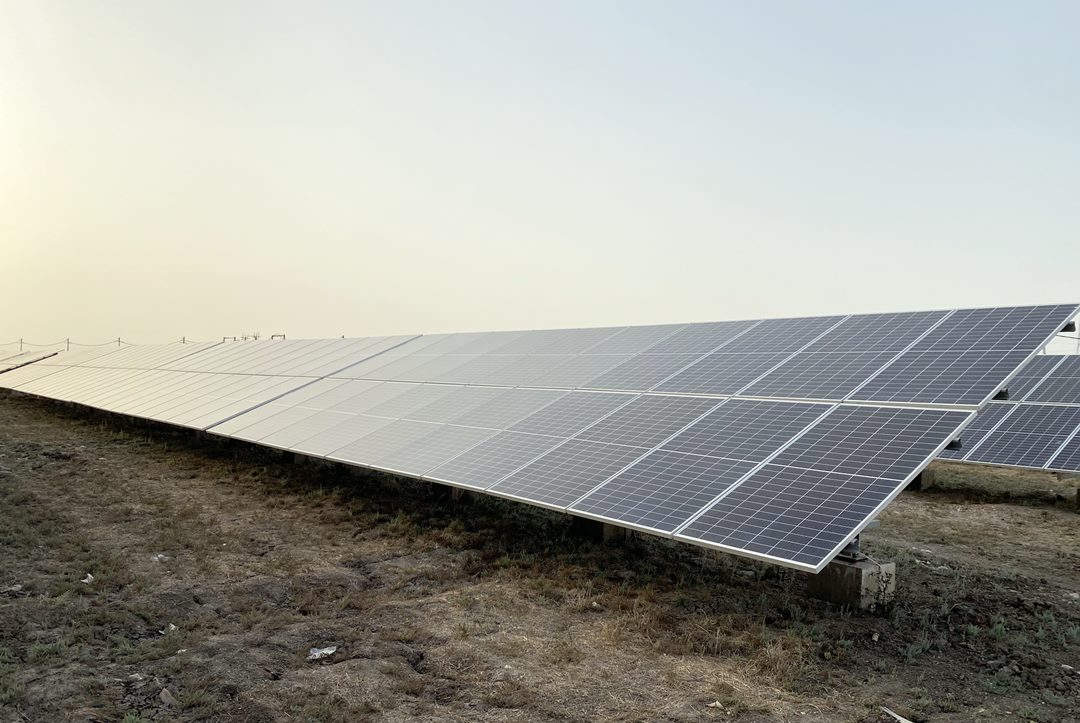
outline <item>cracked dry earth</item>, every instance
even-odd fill
[[[27,397],[0,395],[0,721],[114,720],[329,721],[378,720],[600,720],[887,721],[882,705],[914,721],[1080,720],[1080,518],[1060,491],[1007,500],[977,467],[951,471],[946,492],[902,494],[866,543],[872,554],[898,562],[898,602],[872,614],[857,614],[806,597],[804,575],[642,537],[620,545],[598,545],[564,517],[491,498],[451,499],[444,489],[326,466],[286,463],[270,452],[83,412]],[[307,660],[311,648],[335,648],[319,660]],[[1053,481],[1024,479],[1040,491]]]

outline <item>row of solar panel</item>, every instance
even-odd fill
[[[996,465],[1075,472],[1080,472],[1080,356],[1043,355],[1036,357],[1018,373],[1009,386],[1011,402],[993,402],[980,412],[964,433],[962,448],[943,452],[941,456],[946,459]]]
[[[356,361],[368,340],[325,340],[275,341],[273,348],[251,343],[188,345],[188,353],[162,364],[159,353],[139,346],[116,351],[85,362],[85,366],[296,376],[332,376],[377,380],[687,394],[820,400],[980,406],[994,394],[1010,374],[1076,310],[1069,306],[1050,306],[723,322],[677,325],[388,337],[378,340],[383,352],[367,361]]]
[[[1072,306],[624,328],[144,347],[51,360],[0,376],[0,386],[194,428],[344,462],[447,482],[806,569],[819,570],[972,416],[968,412],[686,395],[687,390],[713,387],[728,369],[738,372],[760,354],[790,365],[788,373],[796,385],[807,376],[828,377],[845,356],[884,355],[900,361],[926,389],[949,390],[944,398],[954,405],[997,390],[1025,360],[1077,311]],[[682,395],[643,394],[648,388],[586,392],[569,383],[563,388],[526,388],[496,374],[501,368],[548,369],[626,354],[613,370],[635,362],[641,370],[686,353],[698,360],[700,381],[679,389]],[[445,372],[473,365],[469,378],[484,386],[464,386],[444,377],[421,383],[362,378],[393,364],[398,368],[440,365]],[[871,339],[883,326],[892,332],[885,341]]]
[[[25,351],[17,352],[13,351],[5,352],[0,351],[0,373],[15,369],[24,365],[38,361],[54,355],[58,352],[52,351],[39,351]]]
[[[72,368],[22,384],[19,389],[115,412],[211,431],[216,434],[338,461],[457,485],[703,544],[815,569],[825,564],[846,537],[949,439],[970,414],[947,411],[629,393],[405,383],[85,366]],[[173,365],[193,350],[174,347],[141,350],[139,357]],[[737,493],[719,499],[738,485]]]
[[[380,380],[725,395],[833,401],[864,401],[978,406],[991,397],[1005,378],[1057,329],[1073,307],[1027,307],[1007,310],[972,310],[792,319],[609,329],[584,329],[553,332],[500,332],[470,335],[433,335],[341,372],[342,377]]]

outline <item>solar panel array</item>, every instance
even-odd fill
[[[428,335],[372,339],[245,342],[129,349],[73,362],[42,375],[0,379],[0,386],[184,426],[293,452],[458,486],[809,571],[822,569],[972,418],[1078,311],[1075,305],[759,320],[652,326]]]
[[[962,448],[943,452],[941,458],[957,461],[1055,471],[1080,472],[1080,356],[1042,355],[1036,357],[1020,371],[1009,385],[1010,401],[992,401],[964,431]]]

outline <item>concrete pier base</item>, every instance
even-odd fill
[[[938,488],[937,474],[935,469],[927,468],[918,474],[909,484],[907,489],[913,491],[924,491]]]
[[[468,501],[469,497],[469,491],[458,487],[451,487],[450,492],[450,501],[457,503]]]
[[[593,520],[578,517],[574,517],[571,524],[573,529],[576,533],[588,538],[608,544],[617,544],[626,540],[628,531],[626,528]]]
[[[602,523],[601,538],[604,543],[609,544],[614,544],[621,543],[627,540],[628,536],[628,531],[626,528],[606,523]]]
[[[808,594],[813,597],[863,610],[867,610],[879,605],[890,602],[895,596],[896,568],[895,562],[881,563],[863,557],[856,560],[837,558],[816,575],[810,577],[807,588]]]

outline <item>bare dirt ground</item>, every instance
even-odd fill
[[[0,396],[0,721],[116,720],[327,721],[378,720],[593,720],[888,721],[883,705],[914,721],[1080,721],[1080,523],[1068,485],[1049,476],[940,464],[941,491],[901,494],[863,545],[873,556],[898,562],[899,598],[876,614],[856,613],[806,597],[804,575],[650,538],[603,546],[578,533],[569,518],[490,498],[452,501],[443,489],[330,467],[286,463],[272,453],[87,414],[27,397]],[[321,661],[306,660],[312,647],[337,647]]]

